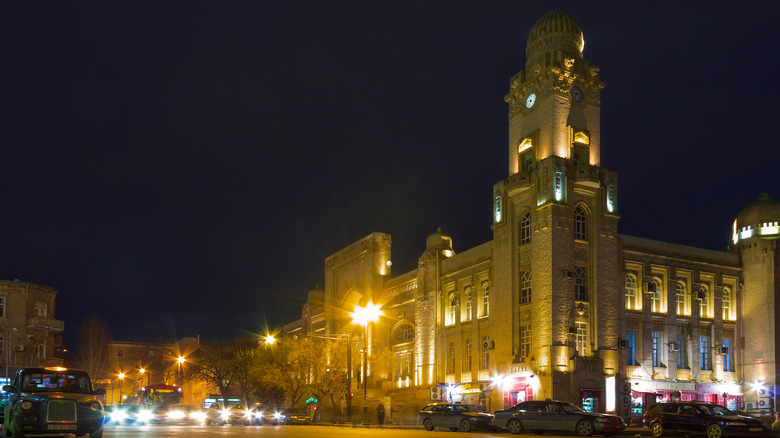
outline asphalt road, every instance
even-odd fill
[[[152,425],[154,426],[110,426],[105,429],[104,438],[141,438],[186,437],[202,438],[219,437],[259,437],[312,438],[367,437],[376,438],[389,438],[393,437],[410,438],[435,438],[440,437],[459,438],[512,437],[518,436],[507,433],[493,433],[482,431],[465,433],[459,432],[452,432],[447,429],[437,429],[431,432],[417,429],[382,427],[302,426],[173,426]],[[519,436],[528,438],[537,435],[524,434]],[[553,435],[544,435],[545,438],[556,437]]]

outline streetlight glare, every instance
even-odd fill
[[[276,342],[276,338],[272,335],[270,334],[265,337],[265,344],[267,345],[271,345],[275,343]]]
[[[177,362],[180,364],[184,363],[185,362],[185,358],[182,356],[180,356],[177,358]]]
[[[352,317],[355,324],[366,326],[370,322],[377,322],[380,316],[384,315],[383,311],[380,310],[381,306],[377,304],[373,304],[370,300],[365,307],[356,306],[354,312],[350,313]]]
[[[125,373],[121,372],[117,374],[119,379],[124,379],[125,377]]]

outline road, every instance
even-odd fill
[[[459,432],[452,432],[446,429],[439,429],[429,432],[419,429],[384,428],[372,427],[310,426],[172,426],[153,425],[155,426],[110,426],[105,429],[104,438],[147,438],[180,437],[206,438],[219,437],[248,437],[321,438],[360,437],[383,438],[436,438],[440,437],[459,438],[514,437],[518,436],[507,433],[491,433],[486,431],[465,433]],[[527,438],[534,435],[522,434],[521,437]],[[555,437],[552,435],[544,435],[544,438]]]

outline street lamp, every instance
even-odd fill
[[[177,382],[177,386],[181,387],[181,381],[182,375],[181,377],[182,371],[182,365],[185,361],[185,359],[182,355],[177,358],[178,365]]]
[[[119,400],[117,404],[122,404],[122,400],[124,383],[125,373],[123,372],[119,372],[117,376],[120,382]]]
[[[10,353],[9,348],[9,338],[11,332],[16,332],[17,330],[15,327],[10,329],[3,329],[5,333],[4,339],[4,343],[3,348],[4,348],[5,364],[5,384],[9,384],[9,359]]]
[[[269,334],[265,337],[264,343],[267,345],[272,345],[276,342],[276,338],[273,335]]]
[[[365,327],[363,338],[364,342],[363,355],[363,364],[362,381],[364,389],[363,406],[363,424],[368,424],[367,387],[367,373],[368,351],[368,331],[370,322],[377,322],[383,313],[380,309],[381,305],[376,305],[369,301],[365,307],[356,306],[355,311],[350,314],[353,319],[353,323],[361,325]]]

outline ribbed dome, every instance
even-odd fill
[[[764,238],[773,239],[778,238],[778,224],[780,224],[780,203],[770,198],[768,194],[762,193],[758,200],[752,203],[740,212],[736,220],[736,228],[735,233],[739,233],[739,236],[744,239],[750,236],[758,236]],[[748,233],[742,233],[745,229],[753,230]]]
[[[584,46],[583,32],[572,17],[560,11],[551,11],[536,22],[529,33],[526,49],[526,55],[529,60],[536,57],[530,55],[542,50],[561,50],[573,56],[581,57]]]

